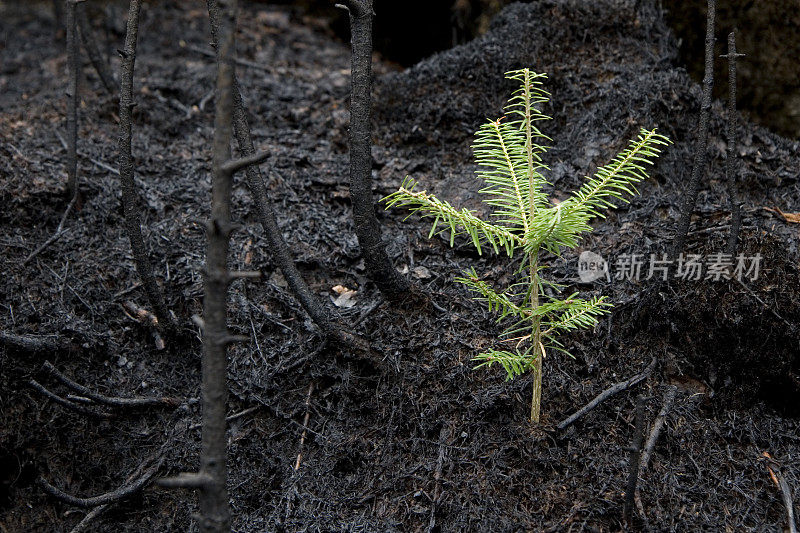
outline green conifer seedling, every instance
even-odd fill
[[[544,298],[540,258],[543,250],[558,256],[564,248],[576,248],[581,234],[593,230],[589,223],[593,217],[604,217],[603,210],[615,207],[613,200],[627,202],[630,195],[637,193],[636,184],[646,178],[645,166],[651,165],[669,139],[651,130],[642,129],[637,137],[607,165],[601,167],[564,201],[557,203],[550,201],[544,189],[548,182],[541,172],[547,169],[540,156],[547,150],[540,142],[548,139],[535,124],[548,118],[537,107],[549,99],[541,80],[547,76],[523,69],[506,73],[506,78],[520,83],[505,107],[505,117],[486,123],[478,130],[473,148],[479,169],[476,176],[485,183],[483,201],[493,208],[489,220],[484,220],[468,209],[460,209],[423,191],[417,191],[415,181],[407,176],[398,191],[386,197],[387,208],[398,205],[434,220],[429,236],[449,230],[451,247],[459,234],[467,236],[480,254],[487,246],[496,253],[503,252],[510,258],[519,251],[524,255],[517,275],[520,281],[501,291],[496,290],[472,269],[455,280],[465,285],[507,325],[501,336],[501,349],[491,349],[476,356],[477,368],[500,364],[509,380],[532,370],[534,376],[531,421],[538,424],[541,402],[542,361],[548,349],[565,350],[556,337],[571,330],[594,327],[611,305],[604,296],[583,300],[575,293],[563,299]]]

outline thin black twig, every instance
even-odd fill
[[[714,51],[715,0],[707,0],[707,20],[705,46],[705,67],[701,105],[694,157],[690,180],[687,189],[684,194],[681,209],[681,215],[677,225],[672,252],[673,257],[677,257],[684,249],[692,215],[694,211],[698,194],[701,178],[704,173],[707,159],[707,141],[714,75],[713,71]]]
[[[50,484],[42,478],[39,478],[38,483],[47,493],[59,500],[70,505],[83,508],[90,508],[117,502],[141,491],[150,481],[157,472],[163,462],[163,456],[151,467],[146,470],[141,476],[131,483],[123,485],[115,490],[97,496],[85,498],[76,497],[61,490]]]
[[[47,373],[72,390],[81,396],[89,399],[97,403],[113,407],[122,408],[157,407],[174,407],[180,404],[179,400],[175,398],[163,397],[156,398],[138,397],[131,398],[111,397],[102,395],[70,379],[56,369],[48,360],[44,362],[42,369]]]
[[[726,161],[726,173],[731,211],[731,229],[727,249],[727,253],[734,255],[736,251],[739,232],[742,221],[741,201],[737,186],[736,179],[738,169],[736,163],[736,96],[737,92],[736,63],[738,57],[745,56],[736,52],[735,32],[730,32],[728,36],[728,54],[723,56],[728,59],[728,82],[729,90],[727,114],[727,138]]]
[[[677,387],[671,384],[665,392],[662,403],[662,407],[654,421],[642,454],[639,468],[642,474],[647,470],[654,448],[665,422],[667,416],[670,410],[676,394]],[[635,503],[642,519],[646,521],[646,513],[641,498],[638,485],[635,492]]]
[[[60,237],[64,232],[64,225],[69,215],[77,203],[78,197],[77,195],[73,195],[60,220],[57,228],[53,235],[40,245],[23,260],[21,264],[24,266],[37,256]]]
[[[598,395],[590,402],[579,410],[562,421],[557,426],[558,430],[563,430],[586,414],[612,396],[633,386],[644,380],[654,369],[658,360],[654,357],[648,366],[641,372],[624,381],[615,384]]]
[[[310,406],[311,396],[314,389],[315,383],[312,381],[309,386],[305,400],[305,409],[306,407],[303,423],[304,428],[300,440],[298,448],[298,453],[294,467],[296,473],[299,469],[301,464],[303,451],[304,446],[308,431],[307,429],[310,417]]]
[[[641,459],[641,470],[647,470],[653,450],[662,430],[667,416],[670,411],[676,395],[677,387],[671,384],[665,391],[661,409],[653,423],[653,425],[648,437]]]
[[[36,381],[31,379],[28,384],[47,398],[60,405],[81,414],[102,419],[109,419],[115,416],[109,413],[88,408],[69,400],[65,399],[50,391]]]
[[[147,254],[141,230],[138,205],[139,200],[135,187],[132,148],[133,75],[134,75],[140,11],[141,4],[140,0],[130,0],[124,49],[121,51],[120,96],[119,114],[120,124],[118,148],[119,148],[119,167],[125,225],[130,242],[134,262],[150,305],[161,323],[169,329],[174,328],[174,324],[154,275],[152,266]]]
[[[227,482],[226,406],[228,393],[227,380],[227,346],[232,338],[227,327],[227,294],[231,278],[227,265],[232,227],[231,219],[232,173],[224,167],[231,161],[231,142],[233,130],[235,33],[237,0],[220,0],[218,23],[219,55],[217,65],[216,98],[212,160],[213,166],[211,193],[211,217],[207,231],[207,250],[204,283],[202,382],[202,441],[199,476],[200,531],[204,533],[225,533],[230,531],[231,521]]]
[[[638,482],[640,466],[640,458],[642,447],[645,422],[644,421],[644,396],[639,396],[636,406],[634,434],[630,448],[629,469],[626,487],[624,505],[624,519],[630,529],[634,527],[634,508],[636,489]]]

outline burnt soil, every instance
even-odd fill
[[[578,284],[576,254],[590,249],[611,260],[627,253],[663,253],[670,244],[690,166],[700,90],[679,63],[676,40],[648,2],[554,0],[506,7],[484,36],[402,70],[376,56],[374,167],[376,196],[391,193],[408,173],[455,204],[479,208],[469,144],[473,133],[487,117],[497,117],[511,89],[502,72],[523,66],[548,74],[551,150],[546,154],[556,199],[613,156],[642,127],[656,127],[673,140],[634,200],[599,221],[577,251],[545,259],[550,277],[585,295],[606,294],[618,305],[596,329],[564,338],[574,359],[552,352],[545,361],[542,425],[534,427],[527,421],[530,377],[505,382],[501,371],[472,370],[471,356],[492,344],[502,326],[453,279],[470,265],[491,281],[506,282],[515,265],[427,235],[427,225],[399,210],[379,211],[391,258],[430,296],[435,305],[392,307],[366,278],[350,216],[347,148],[349,52],[322,19],[304,18],[287,8],[243,3],[237,53],[252,65],[238,67],[256,144],[274,152],[264,167],[283,232],[311,289],[329,302],[336,284],[355,290],[355,305],[337,312],[384,357],[373,361],[325,345],[272,263],[245,183],[236,183],[233,215],[243,227],[233,237],[231,267],[262,270],[264,280],[232,285],[230,329],[252,339],[229,350],[230,406],[229,484],[236,531],[607,531],[620,529],[636,398],[642,397],[651,424],[670,385],[678,387],[675,402],[640,485],[641,527],[651,530],[782,530],[787,512],[762,454],[766,453],[800,499],[800,359],[798,355],[798,227],[765,207],[800,212],[800,145],[745,121],[738,128],[744,219],[740,252],[763,257],[757,280],[666,282],[623,280]],[[126,300],[146,308],[124,231],[116,166],[117,110],[87,62],[83,71],[79,148],[82,206],[66,220],[64,233],[26,266],[21,261],[53,234],[66,207],[64,132],[66,60],[47,3],[1,7],[0,178],[2,267],[0,329],[0,531],[69,531],[87,513],[46,496],[35,482],[40,476],[73,495],[90,496],[112,490],[151,457],[163,457],[162,477],[198,468],[200,341],[191,317],[201,311],[204,236],[196,222],[208,216],[214,67],[203,3],[165,2],[143,7],[135,83],[134,148],[145,240],[181,335],[157,351],[150,328],[125,313]],[[723,249],[730,221],[725,176],[724,106],[717,100],[712,109],[707,175],[689,237],[688,252],[707,255]],[[188,531],[198,507],[193,493],[150,486],[92,521],[94,531]],[[118,411],[110,420],[87,417],[55,404],[27,384],[32,378],[63,396],[69,392],[39,369],[46,359],[67,376],[108,395],[178,397],[179,408]],[[562,432],[554,426],[603,390],[643,370],[655,357],[657,366],[645,381],[607,401]],[[104,52],[122,48],[119,19],[94,27]],[[49,336],[52,346],[42,352],[16,347],[8,334]]]

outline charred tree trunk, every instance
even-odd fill
[[[352,39],[350,130],[350,192],[356,232],[369,276],[389,299],[397,301],[407,296],[411,289],[410,282],[399,274],[388,256],[375,213],[375,203],[373,198],[371,173],[372,167],[371,142],[371,77],[373,0],[342,0],[349,11]]]
[[[120,102],[119,109],[120,129],[118,146],[119,152],[119,166],[122,195],[122,200],[126,230],[130,241],[134,262],[150,305],[161,323],[171,328],[173,323],[164,300],[153,273],[153,269],[147,255],[141,230],[138,206],[139,199],[135,189],[133,160],[132,155],[132,110],[135,105],[133,101],[133,76],[135,65],[139,15],[141,4],[140,0],[130,0],[124,49],[120,53],[122,57],[120,81]]]
[[[727,138],[726,171],[731,211],[731,228],[728,245],[727,252],[732,255],[736,253],[738,237],[742,221],[741,206],[741,200],[739,196],[736,180],[738,168],[736,164],[736,96],[737,92],[736,67],[737,58],[744,55],[736,53],[735,31],[728,34],[728,54],[722,57],[728,58],[729,88],[727,119]]]
[[[703,83],[703,90],[697,137],[695,145],[695,152],[690,181],[684,195],[681,210],[681,216],[678,223],[673,245],[673,257],[677,256],[683,252],[685,246],[691,219],[696,203],[701,177],[704,173],[707,159],[707,145],[709,114],[711,106],[712,93],[714,76],[713,71],[714,47],[715,9],[715,0],[708,0],[707,7],[707,23],[705,45],[705,67]]]
[[[66,0],[65,12],[68,83],[67,95],[68,99],[67,106],[67,160],[68,190],[70,197],[74,198],[78,197],[77,154],[77,140],[78,106],[79,97],[78,92],[78,77],[79,61],[78,56],[76,4],[75,0]]]
[[[107,93],[112,96],[116,93],[117,85],[106,61],[100,51],[98,44],[87,15],[85,6],[81,4],[77,8],[77,21],[84,48]]]
[[[211,219],[207,229],[208,240],[205,273],[202,385],[203,424],[200,474],[208,479],[200,489],[201,532],[230,532],[230,513],[227,486],[226,406],[227,398],[227,345],[230,339],[227,328],[227,290],[231,277],[227,268],[230,235],[232,228],[230,217],[232,182],[232,171],[224,168],[231,157],[230,145],[232,134],[234,58],[235,0],[220,0],[219,35],[219,58],[218,62],[213,160]]]

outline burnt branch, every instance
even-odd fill
[[[35,354],[40,353],[46,353],[50,354],[61,351],[67,351],[70,347],[69,342],[65,341],[56,335],[32,335],[28,334],[18,335],[0,331],[0,346],[11,348],[21,351]]]
[[[677,387],[673,385],[670,385],[664,395],[662,407],[653,423],[653,425],[646,442],[640,463],[641,470],[647,470],[651,456],[664,425],[666,418],[670,411],[675,398]]]
[[[370,277],[390,300],[397,301],[406,298],[412,289],[409,281],[398,273],[388,255],[376,215],[372,187],[371,120],[371,78],[373,1],[369,0],[349,0],[343,3],[347,6],[350,16],[352,53],[351,70],[350,137],[350,191],[355,228],[367,271]]]
[[[119,116],[120,122],[119,143],[119,167],[125,225],[130,242],[134,262],[150,305],[161,323],[172,329],[174,324],[154,275],[152,266],[147,254],[142,233],[138,207],[139,199],[135,188],[132,149],[133,78],[135,65],[139,18],[141,4],[140,0],[130,0],[124,49],[121,52],[120,95]]]
[[[726,135],[727,139],[726,160],[726,174],[731,212],[731,227],[727,249],[727,253],[734,255],[736,251],[739,232],[742,221],[742,213],[741,200],[736,181],[738,170],[736,154],[736,103],[737,85],[736,62],[738,57],[745,56],[736,52],[735,31],[728,34],[728,54],[721,57],[728,58],[728,84],[729,88]]]
[[[598,395],[590,402],[572,415],[560,422],[557,426],[558,430],[563,430],[609,398],[637,384],[642,381],[651,374],[657,364],[657,359],[653,358],[649,365],[641,372],[624,381],[615,384]]]
[[[233,174],[243,169],[262,162],[271,156],[271,152],[264,151],[256,153],[228,161],[222,165],[221,170],[230,174]]]
[[[147,486],[160,467],[163,462],[163,457],[152,466],[133,482],[124,485],[110,492],[93,497],[81,498],[67,493],[50,484],[42,478],[39,478],[38,483],[42,488],[46,492],[55,498],[67,504],[83,508],[90,508],[117,502],[133,495],[139,492]]]
[[[112,407],[121,408],[169,407],[175,407],[181,403],[178,399],[166,397],[154,398],[139,397],[131,398],[110,397],[102,395],[72,380],[60,372],[47,360],[43,365],[42,370],[79,395],[100,404]]]
[[[117,91],[117,84],[111,71],[98,46],[96,37],[92,29],[87,15],[85,6],[78,4],[76,15],[80,34],[84,49],[86,52],[92,65],[99,77],[106,92],[112,97]]]
[[[681,215],[677,225],[675,237],[673,243],[673,257],[677,256],[684,251],[692,214],[694,211],[700,185],[701,178],[704,174],[707,160],[707,141],[714,75],[713,71],[714,49],[715,7],[715,0],[708,0],[707,6],[707,20],[705,46],[705,71],[703,81],[703,89],[697,136],[695,143],[695,151],[690,181],[684,194],[681,209]]]
[[[69,400],[65,399],[50,391],[36,381],[34,380],[29,380],[29,385],[44,396],[56,403],[66,408],[87,416],[105,419],[113,418],[113,415],[109,413],[88,408]]]
[[[644,421],[644,398],[640,396],[637,401],[635,413],[635,420],[634,435],[632,443],[629,449],[630,453],[628,478],[625,492],[624,509],[624,519],[630,529],[634,527],[634,507],[636,490],[638,482],[642,446],[645,422]]]

